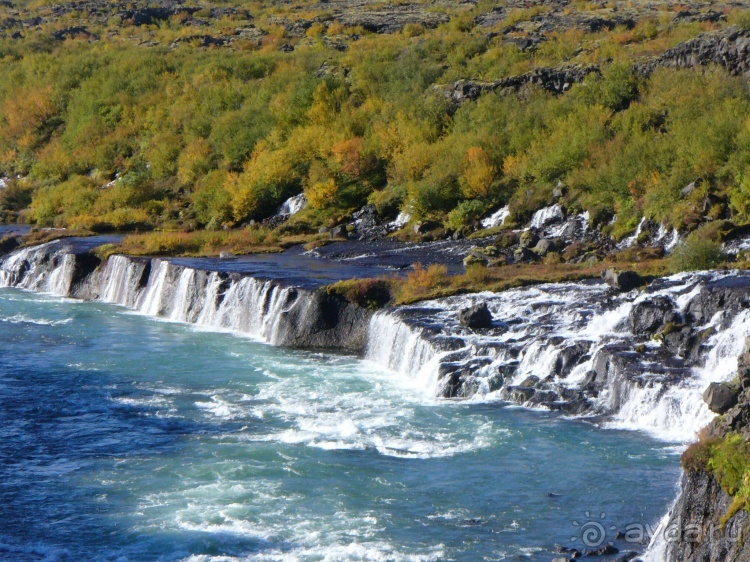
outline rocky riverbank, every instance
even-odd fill
[[[747,475],[748,451],[746,442],[750,429],[750,338],[737,362],[736,375],[731,381],[711,384],[704,393],[704,399],[712,411],[719,415],[701,431],[699,441],[693,444],[683,455],[684,472],[681,480],[679,497],[665,520],[648,554],[648,560],[674,562],[689,560],[698,562],[723,561],[742,561],[750,559],[750,544],[747,540],[750,519],[743,487]]]

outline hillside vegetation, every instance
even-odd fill
[[[350,220],[351,214],[369,201],[384,220],[406,211],[414,222],[432,222],[453,231],[469,231],[489,212],[510,203],[510,224],[526,221],[533,211],[550,203],[553,190],[564,188],[567,207],[590,212],[591,221],[617,238],[633,231],[642,216],[682,230],[693,228],[706,214],[705,201],[711,199],[710,217],[746,222],[750,213],[750,92],[742,69],[698,62],[653,64],[665,51],[703,34],[735,33],[742,42],[750,18],[741,4],[695,4],[477,1],[329,2],[80,2],[64,4],[38,0],[0,2],[0,176],[12,178],[0,193],[0,207],[6,220],[26,220],[39,225],[104,230],[218,230],[266,220],[288,197],[304,192],[310,205],[275,230],[290,235],[309,233]],[[577,71],[581,78],[552,88],[540,80],[506,82],[542,69]],[[456,81],[474,86],[475,96],[456,96]]]

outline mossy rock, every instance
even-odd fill
[[[463,263],[466,268],[476,265],[487,265],[489,261],[485,258],[479,257],[475,255],[471,254],[464,257]]]

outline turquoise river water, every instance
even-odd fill
[[[591,519],[602,522],[611,539],[628,524],[656,524],[675,495],[680,463],[674,448],[641,433],[601,429],[590,423],[486,401],[448,401],[427,396],[402,377],[354,357],[281,349],[227,333],[210,333],[188,326],[157,321],[113,306],[59,299],[0,288],[0,560],[551,560],[556,544],[581,548],[581,528]]]

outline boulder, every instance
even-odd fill
[[[519,387],[530,388],[534,387],[540,382],[540,378],[539,377],[534,375],[530,375],[523,381],[518,385]]]
[[[723,312],[722,327],[726,328],[736,315],[743,310],[750,307],[750,277],[744,276],[731,276],[711,282],[702,288],[699,294],[688,304],[686,316],[688,321],[694,324],[699,324],[707,322],[718,312]]]
[[[686,197],[692,194],[695,190],[697,186],[697,185],[695,181],[693,181],[681,189],[681,194],[685,197]]]
[[[330,238],[348,239],[348,233],[347,229],[345,225],[340,225],[335,227],[330,230]]]
[[[20,246],[20,241],[14,236],[7,236],[0,239],[0,255],[4,254],[9,253],[14,250]]]
[[[531,250],[527,248],[521,247],[514,250],[514,260],[517,262],[521,262],[534,261],[538,256]]]
[[[482,302],[474,305],[459,312],[459,321],[462,325],[472,329],[483,328],[490,328],[492,325],[493,318],[491,313],[488,308],[486,303]]]
[[[368,204],[363,207],[357,212],[353,213],[352,217],[354,220],[354,236],[361,240],[366,240],[370,241],[385,237],[388,233],[388,228],[381,220],[374,205]]]
[[[720,415],[724,414],[736,405],[738,401],[739,389],[726,383],[711,383],[703,394],[703,398],[711,411]]]
[[[654,334],[664,327],[668,322],[679,322],[679,316],[676,311],[676,304],[671,298],[664,296],[658,296],[651,299],[642,301],[634,305],[630,313],[630,322],[633,333],[637,335],[650,334]]]
[[[535,231],[531,230],[528,230],[523,232],[520,236],[519,244],[523,248],[531,248],[535,246],[539,241],[539,237]]]
[[[477,256],[473,254],[469,254],[471,255],[466,256],[463,261],[463,265],[467,268],[474,265],[488,265],[488,262],[487,258]]]
[[[219,258],[223,260],[227,259],[231,259],[235,257],[236,256],[232,253],[228,251],[223,251],[219,254]]]
[[[470,255],[486,261],[487,259],[499,256],[499,250],[497,246],[489,245],[484,247],[472,246],[469,250],[468,254]]]
[[[644,281],[638,273],[631,271],[625,271],[619,272],[611,268],[603,271],[603,278],[608,285],[614,289],[625,292],[632,290],[642,285]]]
[[[549,252],[557,250],[557,246],[554,240],[547,238],[541,238],[538,242],[532,251],[540,256],[545,256]]]
[[[743,388],[750,388],[750,338],[746,338],[745,351],[738,359],[738,378]]]
[[[575,341],[570,343],[561,349],[555,367],[555,372],[557,376],[563,378],[569,375],[573,368],[579,364],[583,359],[588,357],[589,350],[593,342],[585,341]]]
[[[610,555],[618,554],[619,550],[611,544],[607,544],[598,548],[585,551],[584,554],[589,557],[612,556]]]

